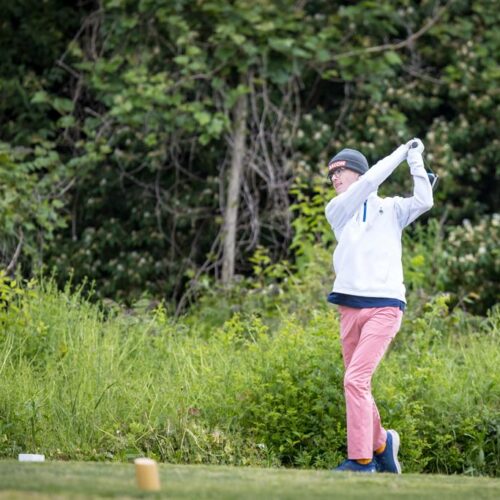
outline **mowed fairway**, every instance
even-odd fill
[[[162,488],[159,494],[146,494],[139,491],[135,485],[134,466],[130,464],[66,462],[49,462],[41,464],[21,463],[7,460],[0,462],[0,499],[15,499],[34,498],[38,499],[115,497],[122,498],[152,497],[175,499],[201,498],[220,499],[305,499],[309,498],[374,499],[398,498],[479,499],[500,499],[500,480],[492,478],[478,478],[459,476],[417,475],[410,474],[397,477],[389,475],[363,476],[331,473],[327,471],[249,468],[218,466],[188,466],[160,464],[160,471]]]

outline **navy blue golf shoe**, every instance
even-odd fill
[[[351,472],[372,473],[376,473],[376,465],[374,460],[367,464],[361,464],[354,460],[348,460],[350,459],[344,461],[341,465],[333,469],[333,472]]]
[[[388,430],[387,433],[386,448],[381,454],[374,454],[374,460],[377,472],[401,474],[401,466],[398,460],[398,454],[400,443],[399,434],[393,430]]]

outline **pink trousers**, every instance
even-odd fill
[[[372,376],[392,340],[400,328],[403,313],[398,307],[365,308],[360,309],[343,306],[339,306],[340,318],[340,331],[343,357],[345,366],[344,389],[346,402],[348,459],[367,459],[373,457],[373,451],[382,446],[386,440],[386,432],[382,426],[378,410],[371,393],[371,382]]]

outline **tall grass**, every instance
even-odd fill
[[[200,316],[210,317],[212,305],[201,305],[190,315],[175,321],[161,307],[150,313],[137,313],[110,309],[94,304],[73,289],[57,290],[50,280],[28,288],[10,284],[3,278],[4,304],[0,311],[0,455],[10,457],[20,452],[42,452],[53,458],[124,460],[144,453],[174,463],[211,463],[331,467],[345,454],[345,427],[342,382],[343,374],[335,310],[311,304],[299,318],[282,310],[268,324],[256,314],[242,310],[209,327],[200,323]],[[399,430],[403,440],[402,458],[407,471],[459,472],[499,474],[499,426],[498,415],[500,397],[499,310],[493,310],[489,318],[479,320],[457,312],[450,314],[443,299],[437,299],[418,317],[409,316],[374,381],[374,390],[385,424]]]

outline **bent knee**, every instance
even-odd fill
[[[366,392],[371,390],[371,381],[369,377],[365,377],[358,374],[347,371],[344,376],[344,389],[359,392]]]

